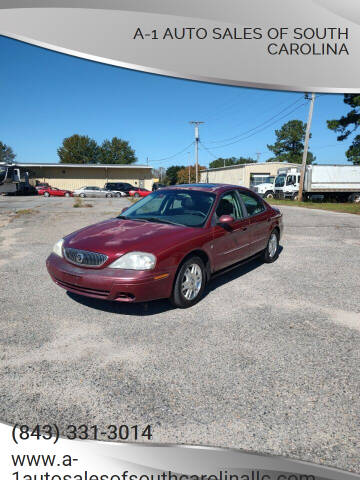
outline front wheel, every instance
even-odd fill
[[[85,198],[85,194],[83,193],[82,192],[79,196],[82,198]]]
[[[134,197],[139,198],[140,197],[139,193],[135,193],[134,196]]]
[[[350,202],[359,204],[360,202],[360,193],[355,193],[351,195],[350,194],[349,200]]]
[[[65,195],[65,197],[70,197],[70,193],[68,192],[66,192]]]
[[[50,196],[49,192],[45,192],[44,195],[44,197],[49,197]]]
[[[206,282],[206,272],[204,264],[201,258],[197,256],[192,256],[183,263],[176,276],[173,291],[171,298],[171,301],[173,305],[179,308],[187,308],[192,306],[200,300],[203,294]]]
[[[279,234],[277,230],[273,230],[270,236],[268,241],[267,246],[264,252],[264,261],[267,263],[271,263],[275,261],[278,257],[279,253]]]
[[[106,194],[106,198],[111,198],[112,196],[112,194]]]
[[[274,197],[274,193],[272,191],[268,191],[264,194],[264,198],[273,199]]]

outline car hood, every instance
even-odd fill
[[[194,230],[200,230],[196,228],[151,222],[147,222],[114,218],[84,228],[65,237],[65,242],[63,246],[106,254],[110,259],[114,259],[130,251],[144,251],[155,254],[158,254],[177,244],[194,237]]]

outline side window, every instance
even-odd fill
[[[218,219],[223,215],[228,215],[232,216],[236,221],[243,218],[241,207],[235,192],[231,191],[223,195],[220,199],[216,209],[216,215]]]
[[[251,216],[258,214],[265,210],[265,209],[264,205],[262,201],[256,197],[250,194],[242,192],[238,192],[245,205],[248,215]]]

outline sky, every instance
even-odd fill
[[[117,136],[128,141],[135,150],[139,165],[149,163],[154,168],[194,164],[194,128],[188,121],[204,121],[200,128],[199,164],[206,166],[217,157],[250,157],[264,162],[273,155],[266,146],[275,142],[275,130],[288,120],[297,119],[307,122],[309,106],[302,93],[225,86],[172,78],[115,67],[62,54],[0,36],[0,63],[2,73],[0,77],[0,140],[13,148],[17,161],[27,163],[38,162],[43,163],[59,161],[57,150],[64,138],[76,133],[90,136],[100,143],[105,139]],[[348,164],[345,153],[352,140],[337,142],[335,133],[327,129],[326,120],[339,118],[350,110],[343,102],[343,95],[318,94],[315,102],[309,150],[316,155],[316,164],[329,163]]]

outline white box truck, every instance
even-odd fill
[[[304,187],[303,197],[307,200],[330,200],[342,202],[351,202],[360,203],[360,165],[308,165],[305,170]],[[298,195],[300,178],[300,167],[295,167],[279,168],[275,183],[274,193],[276,198],[288,198],[297,199]]]

